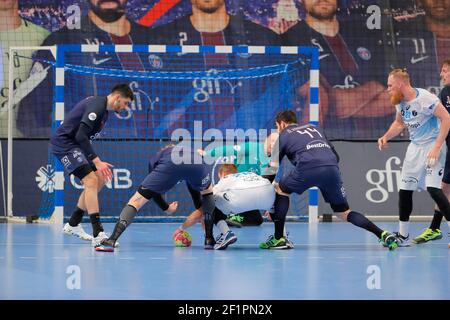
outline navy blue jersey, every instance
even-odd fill
[[[234,127],[245,128],[250,126],[243,121],[248,117],[244,114],[257,99],[262,92],[266,92],[267,88],[263,87],[258,91],[249,89],[253,83],[251,78],[241,79],[222,79],[216,76],[224,70],[246,69],[263,65],[272,65],[278,63],[266,55],[254,54],[227,54],[219,53],[191,54],[179,53],[177,54],[155,54],[153,68],[157,71],[183,71],[188,72],[187,76],[192,76],[192,71],[199,71],[199,77],[190,81],[178,82],[172,82],[180,93],[176,96],[170,96],[171,101],[165,101],[160,97],[161,105],[173,105],[173,99],[177,99],[176,103],[177,107],[161,121],[157,125],[159,130],[170,136],[172,131],[180,127],[192,130],[194,121],[202,121],[204,128],[215,128],[221,130]],[[208,45],[212,46],[229,45],[280,45],[280,37],[273,31],[260,25],[244,19],[243,15],[231,16],[228,24],[222,31],[214,32],[199,32],[191,22],[189,14],[170,23],[152,29],[150,39],[157,44],[172,45]],[[215,80],[210,80],[210,74]],[[247,109],[241,107],[247,104]],[[262,87],[266,82],[261,81]],[[244,113],[241,117],[240,113]]]
[[[285,155],[295,167],[304,170],[317,167],[335,165],[333,166],[338,166],[338,159],[333,147],[327,139],[321,129],[312,125],[301,126],[294,124],[287,127],[280,133],[278,143],[279,152],[275,151],[272,159],[277,159],[281,162]]]
[[[416,87],[421,87],[439,96],[440,86],[441,88],[439,74],[443,60],[447,58],[450,47],[450,42],[445,39],[439,39],[433,32],[428,31],[424,17],[420,16],[416,18],[404,21],[394,21],[394,28],[396,37],[397,67],[407,68],[413,82]]]
[[[45,61],[55,61],[49,50],[39,50],[36,55],[30,74],[42,73],[44,80],[37,85],[30,94],[23,99],[19,107],[17,123],[18,127],[25,136],[38,136],[49,137],[53,104],[53,87],[54,69]],[[117,37],[98,28],[88,17],[84,16],[81,20],[81,28],[71,30],[65,27],[49,35],[43,42],[42,46],[52,46],[56,44],[88,44],[92,45],[109,44],[147,44],[152,41],[148,38],[148,28],[130,21],[131,27],[129,34],[122,37]],[[123,53],[65,53],[65,64],[88,66],[95,68],[106,68],[142,71],[150,69],[149,54]],[[101,77],[85,74],[76,74],[66,71],[66,84],[77,80],[76,91],[65,95],[66,105],[75,105],[76,101],[70,100],[93,95],[107,95],[112,86]],[[136,81],[129,86],[135,91],[139,90],[141,82]],[[131,118],[124,126],[132,124],[135,119]]]
[[[223,43],[218,43],[215,45],[280,45],[281,38],[276,33],[269,29],[253,22],[247,20],[241,15],[236,16],[230,15],[230,19],[228,25],[221,33],[223,37]],[[210,43],[204,43],[205,38],[202,37],[211,33],[197,31],[190,21],[190,14],[167,24],[155,28],[150,31],[158,44],[177,45],[210,45]]]
[[[95,154],[91,148],[86,148],[77,143],[75,137],[79,129],[81,123],[85,124],[88,129],[87,135],[91,141],[98,137],[108,118],[107,103],[106,97],[93,96],[84,99],[77,104],[75,106],[65,117],[65,119],[61,125],[51,137],[50,141],[55,151],[66,151],[78,147],[80,147],[88,159],[92,160]]]
[[[447,110],[450,114],[450,85],[443,87],[443,88],[440,93],[439,97],[443,105]]]
[[[450,86],[445,86],[441,91],[439,97],[442,104],[447,110],[450,114]],[[447,136],[446,140],[447,148],[450,148],[450,132]],[[448,155],[450,152],[448,151],[447,152]]]
[[[331,86],[346,89],[361,85],[366,82],[372,80],[376,80],[381,83],[385,83],[387,76],[383,57],[384,55],[382,39],[382,33],[377,30],[368,30],[365,24],[365,20],[361,20],[359,28],[357,20],[352,19],[351,21],[339,21],[339,33],[334,37],[327,37],[313,29],[303,20],[299,22],[288,30],[282,36],[283,45],[292,46],[311,46],[319,48],[319,55],[321,75],[324,76]]]
[[[189,188],[198,191],[202,191],[207,189],[211,182],[211,176],[212,166],[201,161],[197,164],[193,157],[199,157],[193,149],[187,148],[181,148],[174,151],[174,147],[167,147],[162,150],[150,158],[148,166],[149,173],[144,179],[140,186],[153,191],[162,194],[168,191],[181,181],[185,181]],[[186,161],[179,161],[182,157]]]

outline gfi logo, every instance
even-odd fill
[[[382,203],[388,200],[389,196],[389,193],[397,192],[399,188],[401,181],[401,169],[400,167],[401,161],[398,157],[394,156],[386,160],[385,170],[371,169],[366,174],[366,179],[368,183],[375,187],[366,191],[366,197],[370,202],[377,203]],[[393,170],[392,165],[392,161],[395,165],[399,166],[399,170]]]

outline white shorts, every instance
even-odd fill
[[[404,160],[401,175],[400,189],[407,190],[426,190],[427,187],[432,187],[441,189],[441,185],[445,164],[447,150],[445,144],[443,145],[437,163],[432,167],[428,167],[426,163],[428,153],[435,143],[431,143],[424,145],[417,145],[410,142]]]
[[[224,214],[235,214],[255,210],[269,210],[272,208],[275,198],[275,191],[273,186],[270,181],[253,173],[247,172],[227,176],[227,177],[221,179],[218,184],[213,187],[216,207],[221,210]]]

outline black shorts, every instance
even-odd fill
[[[319,187],[325,201],[333,207],[344,207],[348,208],[348,205],[339,169],[337,166],[323,166],[305,170],[296,168],[288,174],[282,177],[279,183],[279,186],[284,193],[294,193],[301,194],[308,189],[312,187]]]
[[[184,180],[189,184],[191,188],[197,191],[203,191],[207,189],[211,183],[211,176],[212,166],[205,164],[175,164],[171,162],[163,162],[165,163],[158,164],[155,169],[148,174],[141,184],[142,187],[158,193],[162,194],[173,188],[178,183]]]
[[[95,172],[97,170],[93,162],[87,159],[83,152],[80,148],[74,148],[67,151],[60,152],[52,150],[52,152],[59,160],[63,164],[65,172],[69,175],[72,174],[81,180],[91,172]]]
[[[450,184],[450,151],[448,147],[447,148],[446,159],[444,169],[442,181],[443,183]]]

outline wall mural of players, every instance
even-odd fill
[[[256,1],[224,0],[218,1],[204,1],[208,5],[219,3],[236,34],[230,33],[232,39],[224,38],[213,38],[210,43],[242,44],[240,35],[245,34],[244,44],[278,44],[277,37],[281,36],[285,44],[304,44],[316,46],[321,50],[321,90],[321,101],[322,123],[330,139],[376,139],[392,119],[383,90],[385,86],[383,72],[391,67],[407,67],[415,83],[437,94],[441,87],[438,76],[439,67],[449,47],[449,1],[426,0],[388,1],[390,10],[380,5],[387,1],[367,0],[261,0]],[[202,0],[66,0],[60,1],[40,0],[36,1],[24,0],[19,3],[19,14],[24,20],[36,25],[35,29],[53,33],[44,39],[39,35],[34,36],[35,44],[49,44],[75,42],[88,43],[147,43],[161,40],[156,38],[153,28],[166,29],[170,26],[179,27],[181,22],[186,21],[187,31],[179,30],[177,36],[166,41],[188,44],[202,39],[190,36],[184,40],[183,36],[207,23],[207,18],[191,19],[203,4]],[[51,111],[51,71],[43,61],[50,57],[40,56],[41,61],[34,64],[31,73],[48,72],[47,77],[17,106],[18,136],[48,137]],[[154,112],[162,107],[163,98],[151,95],[140,83],[131,83],[138,97],[128,114],[116,119],[120,123],[125,123],[124,135],[136,137],[146,133],[149,128],[163,119]],[[150,70],[160,62],[157,57],[126,55],[93,55],[80,62],[87,65],[135,70]],[[79,88],[77,95],[101,94],[101,87],[90,78],[89,89]],[[299,87],[295,110],[305,115],[305,87]],[[327,7],[332,8],[329,19],[311,19],[314,10],[319,11]],[[236,108],[227,107],[226,102],[220,113],[231,118],[236,118]],[[7,66],[6,52],[8,45],[2,36],[3,68]],[[249,25],[261,31],[258,37],[244,32]],[[9,20],[3,20],[2,30],[7,33]],[[215,119],[218,126],[224,126],[228,123]],[[260,38],[260,34],[273,34],[274,36]],[[162,134],[166,127],[151,134]],[[302,27],[307,33],[296,35]],[[160,109],[160,113],[172,111],[167,109]],[[223,26],[225,32],[228,25],[226,20]],[[1,122],[0,126],[6,129],[6,123]],[[6,135],[6,130],[0,130],[2,136]],[[208,17],[209,13],[202,13],[202,17]],[[25,39],[22,44],[31,45]],[[145,128],[138,124],[145,123]]]

